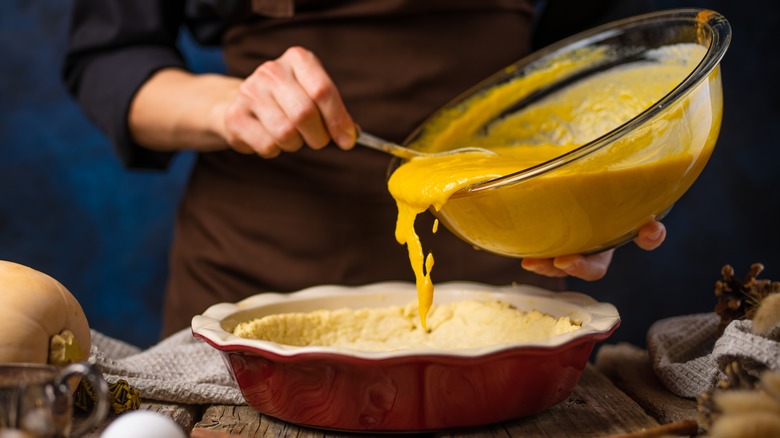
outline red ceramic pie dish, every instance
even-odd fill
[[[289,294],[266,293],[253,296],[237,303],[224,303],[213,306],[192,320],[192,330],[195,337],[203,340],[220,352],[248,404],[263,414],[301,425],[339,430],[371,432],[405,432],[440,430],[490,424],[539,413],[567,398],[580,377],[595,343],[607,339],[621,322],[615,307],[575,292],[552,292],[530,286],[519,285],[500,287],[461,282],[436,285],[434,304],[468,299],[503,300],[523,310],[535,309],[554,316],[568,316],[582,325],[575,331],[530,343],[497,345],[490,347],[454,350],[425,348],[388,351],[365,351],[319,346],[295,347],[234,336],[232,331],[238,323],[271,314],[345,308],[372,308],[406,304],[417,297],[415,286],[410,283],[390,282],[356,287],[320,286]]]

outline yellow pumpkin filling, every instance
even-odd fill
[[[684,80],[703,57],[706,49],[700,45],[684,44],[658,48],[650,59],[615,67],[581,80],[523,109],[488,124],[504,108],[556,77],[597,61],[606,54],[605,49],[582,51],[504,84],[495,87],[431,121],[429,128],[412,146],[417,149],[433,152],[468,146],[478,146],[496,151],[499,155],[473,153],[411,159],[398,167],[388,180],[388,188],[398,205],[398,215],[395,236],[400,245],[406,244],[418,291],[419,315],[423,329],[433,300],[433,283],[430,275],[435,261],[431,252],[426,257],[414,226],[416,216],[431,208],[440,211],[446,203],[461,203],[459,210],[470,212],[448,220],[477,237],[475,241],[500,241],[504,247],[499,252],[512,256],[521,248],[531,248],[537,256],[549,257],[575,253],[580,248],[603,243],[617,225],[608,217],[593,221],[611,208],[610,203],[633,197],[632,191],[640,190],[644,197],[636,201],[661,206],[668,205],[669,193],[644,194],[642,188],[675,180],[696,162],[699,154],[709,154],[715,140],[709,141],[707,150],[688,151],[687,145],[702,136],[710,136],[711,117],[720,117],[701,104],[701,109],[671,111],[647,138],[637,138],[606,153],[593,154],[577,166],[560,168],[548,174],[522,182],[523,190],[514,192],[511,200],[497,196],[453,197],[455,193],[473,184],[515,173],[559,156],[591,141],[622,125],[657,102]],[[681,119],[690,116],[708,118],[701,126],[708,131],[678,134],[672,127]],[[556,222],[556,211],[583,218],[577,226]],[[500,229],[485,223],[492,218],[511,218],[512,229]],[[662,148],[645,146],[658,141],[672,143]],[[623,217],[618,220],[640,222],[651,219]],[[544,212],[542,220],[533,212]],[[582,203],[576,199],[588,199],[592,202]],[[680,136],[670,139],[668,133]]]

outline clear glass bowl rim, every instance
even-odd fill
[[[655,104],[627,122],[602,136],[567,153],[537,165],[514,173],[475,184],[459,191],[453,197],[467,196],[474,193],[506,187],[551,171],[598,151],[662,113],[666,108],[683,99],[716,68],[725,54],[731,39],[731,26],[724,16],[714,10],[698,8],[679,8],[659,11],[634,16],[601,25],[571,36],[528,55],[512,65],[519,72],[543,58],[547,57],[561,50],[587,46],[608,38],[633,27],[639,27],[654,23],[689,21],[701,25],[708,31],[711,42],[703,58],[686,79]],[[499,73],[488,78],[448,104],[445,108],[457,103],[500,75]],[[410,139],[419,134],[419,129],[411,135]]]

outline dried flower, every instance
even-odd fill
[[[753,319],[752,331],[757,334],[767,336],[775,326],[780,323],[780,294],[775,293],[767,296],[763,299],[758,308],[754,314]]]
[[[726,378],[720,382],[717,388],[702,394],[698,397],[699,424],[707,431],[707,436],[718,438],[738,436],[747,438],[756,437],[780,436],[780,372],[766,371],[758,378],[745,371],[735,360],[724,369]]]

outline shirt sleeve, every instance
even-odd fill
[[[62,72],[65,85],[87,116],[111,141],[123,163],[128,167],[165,169],[173,154],[146,149],[133,141],[128,124],[128,110],[133,97],[141,85],[155,72],[166,67],[185,67],[184,60],[176,45],[180,27],[183,22],[183,0],[145,0],[139,1],[117,0],[74,0],[73,5],[69,38]]]

